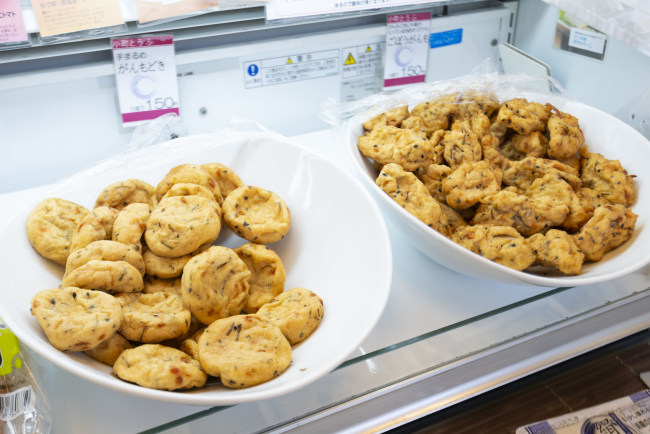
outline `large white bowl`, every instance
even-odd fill
[[[622,246],[606,254],[601,261],[584,265],[579,275],[571,276],[556,274],[536,274],[529,271],[521,272],[496,263],[473,253],[428,227],[400,206],[376,185],[377,172],[370,160],[362,156],[358,149],[358,136],[363,134],[362,122],[389,107],[376,107],[370,112],[356,115],[349,120],[344,131],[348,149],[365,185],[378,202],[388,218],[415,247],[430,258],[445,267],[463,274],[487,280],[507,283],[536,285],[546,287],[570,287],[607,281],[637,270],[650,262],[650,228],[646,227],[650,213],[650,189],[646,173],[650,155],[650,142],[635,130],[620,120],[597,109],[575,101],[557,96],[531,93],[520,95],[531,101],[549,102],[559,109],[572,114],[578,118],[590,151],[600,153],[609,159],[618,159],[629,174],[635,175],[635,186],[636,200],[631,209],[639,216],[633,236]]]
[[[269,246],[280,255],[287,273],[286,288],[301,286],[313,290],[323,299],[325,311],[323,321],[313,335],[293,350],[293,363],[282,375],[266,383],[245,389],[235,390],[214,383],[192,391],[176,392],[147,389],[118,379],[109,368],[78,352],[64,354],[51,346],[29,309],[32,296],[42,289],[58,287],[63,268],[42,258],[31,247],[26,236],[25,223],[30,206],[7,223],[0,232],[0,244],[6,248],[0,266],[3,282],[0,286],[0,316],[23,343],[51,362],[72,373],[108,388],[149,399],[195,405],[226,405],[274,397],[302,387],[329,373],[355,351],[382,314],[388,297],[392,276],[392,257],[387,228],[377,204],[358,181],[329,162],[301,146],[273,134],[257,133],[225,134],[182,138],[123,156],[78,175],[55,186],[47,197],[57,196],[92,208],[97,195],[104,187],[118,180],[135,177],[156,185],[165,173],[176,164],[219,162],[231,167],[246,184],[260,186],[275,192],[287,202],[292,216],[292,227],[284,239]],[[224,228],[216,244],[236,247],[246,242]]]

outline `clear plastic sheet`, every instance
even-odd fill
[[[389,109],[405,105],[413,105],[456,92],[467,92],[476,91],[495,94],[502,100],[519,97],[525,94],[534,93],[565,97],[567,93],[560,84],[553,78],[545,75],[511,74],[507,75],[492,72],[489,66],[481,66],[472,74],[451,79],[410,86],[394,92],[385,92],[372,95],[360,100],[341,103],[331,97],[321,101],[320,118],[331,126],[345,128],[345,124],[349,119],[360,115],[368,119]]]
[[[260,140],[286,140],[283,136],[267,129],[256,121],[238,117],[232,117],[228,126],[221,129],[216,129],[208,133],[195,135],[190,135],[179,117],[174,114],[167,114],[136,127],[129,142],[121,148],[117,154],[102,161],[91,168],[62,179],[51,185],[45,195],[52,191],[60,192],[69,189],[74,189],[78,183],[83,183],[97,176],[110,174],[115,179],[137,176],[138,172],[152,166],[157,166],[165,162],[171,162],[186,154],[205,152],[216,144],[237,143],[243,144]],[[158,157],[153,162],[150,157],[151,152],[155,152]],[[187,138],[181,145],[177,138]]]
[[[133,131],[130,142],[121,151],[141,149],[152,145],[188,135],[187,129],[178,116],[174,113],[168,113],[136,127]]]
[[[0,434],[46,434],[50,432],[52,427],[52,415],[49,400],[41,386],[43,377],[40,363],[26,346],[22,346],[0,318]]]
[[[646,0],[542,0],[575,16],[596,29],[632,47],[645,54],[650,56],[650,3]]]

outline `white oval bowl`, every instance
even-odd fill
[[[283,240],[269,245],[281,258],[287,273],[285,289],[300,286],[316,292],[324,301],[324,317],[320,325],[308,339],[293,349],[293,362],[282,375],[263,384],[245,389],[229,389],[214,383],[189,391],[164,391],[145,388],[118,379],[109,367],[93,360],[81,352],[66,353],[56,350],[48,341],[34,317],[30,315],[30,300],[37,291],[59,286],[63,268],[39,256],[28,243],[25,227],[27,214],[43,197],[20,212],[0,229],[0,243],[12,252],[0,262],[3,283],[0,287],[0,316],[21,341],[47,360],[80,377],[111,389],[148,399],[193,405],[227,405],[275,397],[300,388],[331,372],[357,349],[381,316],[388,298],[392,277],[392,254],[387,228],[378,206],[359,181],[327,160],[294,143],[275,135],[247,133],[246,134],[203,135],[181,138],[121,156],[55,185],[46,197],[57,196],[91,208],[103,188],[116,181],[133,177],[155,185],[170,168],[177,164],[219,162],[232,168],[246,184],[259,186],[275,192],[287,202],[292,216],[292,228]],[[215,244],[236,247],[247,242],[224,228]]]
[[[570,287],[604,282],[638,270],[650,262],[650,230],[646,226],[650,212],[650,189],[647,185],[646,173],[650,155],[650,142],[637,131],[620,120],[600,110],[572,100],[551,95],[541,95],[532,93],[521,95],[531,101],[549,102],[562,111],[570,113],[578,118],[590,151],[599,153],[612,160],[619,160],[628,173],[635,176],[635,201],[631,208],[638,216],[634,234],[625,244],[609,252],[598,262],[584,264],[579,275],[569,276],[558,273],[546,275],[525,271],[518,271],[491,261],[464,248],[427,226],[399,205],[375,184],[377,173],[372,161],[362,156],[358,149],[358,137],[363,134],[362,123],[379,112],[376,107],[371,114],[358,114],[349,120],[344,132],[346,144],[361,179],[380,205],[385,215],[416,248],[431,259],[447,268],[472,277],[511,284],[523,284],[547,287]]]

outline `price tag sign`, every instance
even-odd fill
[[[6,0],[4,1],[0,1],[0,44],[6,44],[24,41],[28,40],[23,18],[20,2],[19,0]]]
[[[123,124],[131,126],[135,126],[168,113],[179,115],[179,101],[174,49],[173,36],[168,35],[127,38],[119,38],[111,39],[115,71],[120,108]]]
[[[393,15],[388,16],[384,73],[384,88],[424,82],[426,78],[427,63],[428,57],[431,12],[419,13]]]

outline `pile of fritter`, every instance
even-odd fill
[[[414,106],[402,106],[388,110],[363,123],[364,134],[358,138],[358,147],[363,156],[373,160],[378,171],[376,184],[406,210],[430,227],[464,247],[493,261],[517,270],[536,268],[557,270],[565,275],[578,275],[584,262],[600,261],[605,253],[625,243],[633,235],[637,216],[630,208],[635,199],[634,179],[618,161],[590,151],[577,118],[550,105],[519,98],[502,101],[492,95],[473,91],[446,95]]]

